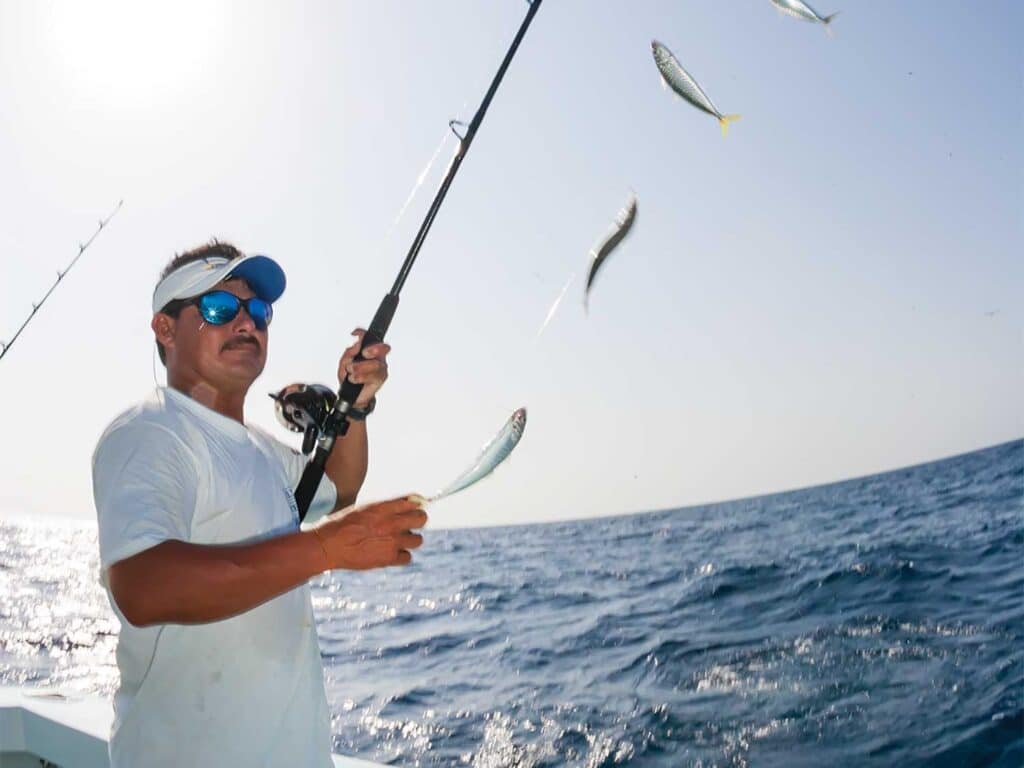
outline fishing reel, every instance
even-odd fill
[[[276,393],[270,393],[270,397],[274,399],[276,415],[280,423],[291,431],[303,433],[302,454],[309,455],[312,451],[338,396],[328,385],[295,383],[286,386]]]

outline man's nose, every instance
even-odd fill
[[[240,306],[237,314],[232,323],[232,330],[237,333],[244,332],[251,332],[256,330],[256,326],[255,322],[249,313],[246,305],[243,301]]]

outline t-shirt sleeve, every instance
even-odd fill
[[[283,464],[291,487],[294,491],[310,458],[300,452],[267,434],[262,433]],[[335,486],[328,476],[324,473],[304,522],[311,523],[329,513],[333,510],[337,500],[337,492]]]
[[[192,455],[178,437],[159,424],[123,424],[102,436],[93,457],[93,487],[98,523],[101,578],[105,576],[110,565],[168,540],[187,540],[196,502],[198,478]]]

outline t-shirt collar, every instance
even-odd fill
[[[207,423],[239,441],[247,441],[251,437],[248,428],[244,425],[209,408],[183,393],[171,387],[162,387],[157,390],[176,405],[188,411]]]

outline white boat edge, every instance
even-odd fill
[[[112,701],[103,698],[56,689],[8,686],[0,686],[0,768],[38,768],[51,765],[61,768],[109,768],[108,742],[113,716]],[[335,768],[384,768],[381,764],[347,756],[333,755]]]

